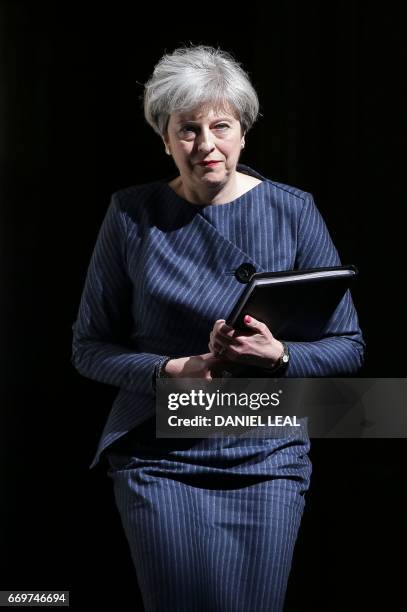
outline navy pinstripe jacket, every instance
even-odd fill
[[[226,317],[245,286],[229,273],[243,263],[252,263],[258,272],[340,265],[340,261],[325,224],[309,193],[267,179],[246,166],[239,165],[238,170],[262,179],[261,183],[230,203],[211,206],[192,205],[175,193],[167,183],[168,179],[123,189],[113,195],[100,230],[88,270],[77,319],[73,325],[73,344],[72,363],[82,375],[119,388],[91,467],[96,465],[103,450],[131,429],[155,414],[155,396],[153,382],[154,369],[164,355],[176,357],[207,353],[209,336],[215,320]],[[290,362],[285,375],[293,377],[341,376],[356,373],[362,364],[364,344],[349,291],[333,315],[323,337],[315,342],[289,342]]]

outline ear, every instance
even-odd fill
[[[163,144],[164,142],[165,150],[166,154],[171,155],[171,153],[169,144],[169,140],[167,132],[166,132],[164,136],[162,136]]]

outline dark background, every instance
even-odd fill
[[[404,176],[405,168],[406,51],[404,21],[391,4],[329,3],[269,2],[268,18],[262,5],[249,4],[242,13],[233,5],[200,5],[196,12],[179,4],[166,10],[155,6],[142,16],[137,5],[111,4],[0,2],[0,113],[2,312],[1,473],[0,589],[71,589],[71,607],[109,605],[118,610],[135,610],[139,601],[135,575],[105,469],[87,471],[116,390],[80,377],[70,364],[71,326],[75,319],[89,258],[112,191],[169,175],[174,169],[159,139],[144,121],[141,108],[142,85],[163,53],[189,42],[215,45],[232,52],[248,71],[259,94],[262,116],[250,134],[241,160],[269,177],[312,192],[344,262],[357,264],[361,274],[353,293],[368,347],[364,377],[404,377],[406,373],[403,291],[405,282]],[[385,601],[388,609],[403,607],[403,578],[396,555],[404,555],[404,500],[406,440],[313,440],[311,454],[314,470],[288,590],[286,610],[361,610]]]

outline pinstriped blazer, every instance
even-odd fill
[[[164,356],[180,357],[208,352],[209,335],[216,319],[226,318],[245,286],[229,273],[243,263],[250,263],[260,272],[340,265],[340,260],[324,222],[309,193],[265,178],[250,168],[240,164],[237,169],[263,181],[231,203],[208,206],[192,205],[176,194],[168,184],[168,179],[130,187],[114,193],[100,229],[88,269],[77,318],[73,325],[72,362],[81,375],[119,388],[91,466],[96,465],[103,450],[133,428],[155,414],[155,396],[153,378],[155,368]],[[334,313],[321,339],[314,342],[289,342],[290,362],[284,376],[297,377],[340,376],[354,374],[362,366],[364,343],[349,291]]]

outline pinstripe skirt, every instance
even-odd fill
[[[304,507],[304,495],[309,486],[311,466],[308,456],[309,440],[307,435],[285,438],[242,438],[236,437],[200,439],[155,439],[155,419],[150,419],[121,439],[105,453],[109,463],[108,475],[113,481],[115,500],[130,548],[146,612],[281,612],[283,606],[295,543]]]

